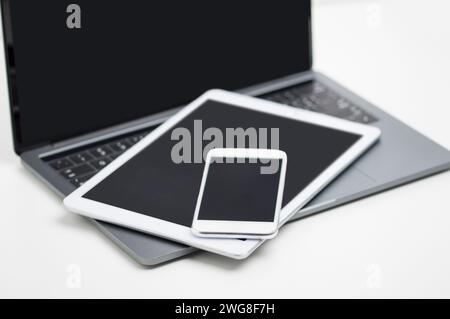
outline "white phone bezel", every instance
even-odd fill
[[[231,234],[209,233],[202,233],[192,228],[191,229],[192,233],[196,236],[202,238],[211,238],[238,239],[250,239],[265,240],[274,238],[278,233],[278,229],[273,233],[266,235],[262,235],[240,234]]]
[[[211,238],[271,238],[277,233],[285,180],[287,157],[286,153],[280,150],[264,149],[247,149],[239,148],[235,149],[217,148],[209,151],[206,158],[201,185],[198,197],[193,221],[192,228],[194,234],[201,237]],[[273,220],[269,222],[243,221],[206,220],[198,219],[199,213],[204,192],[207,182],[209,169],[211,161],[216,158],[224,158],[222,159],[232,158],[279,160],[281,161],[279,184],[277,189],[275,210]]]
[[[89,191],[168,131],[174,128],[181,121],[209,100],[221,102],[245,109],[264,113],[356,134],[362,136],[358,140],[319,175],[283,208],[280,213],[280,226],[287,222],[290,218],[374,143],[379,137],[381,132],[378,128],[353,122],[322,114],[283,105],[273,102],[222,90],[215,89],[206,92],[158,127],[82,185],[64,199],[64,204],[68,210],[85,216],[130,228],[236,259],[242,259],[247,257],[265,241],[261,240],[251,239],[245,241],[233,239],[200,238],[194,235],[189,227],[104,203],[83,197]]]

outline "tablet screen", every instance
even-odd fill
[[[83,197],[117,207],[189,227],[192,223],[204,168],[203,153],[213,143],[215,147],[231,147],[230,142],[242,143],[233,147],[252,147],[255,131],[260,148],[278,148],[286,152],[288,157],[283,203],[283,207],[287,204],[323,171],[362,137],[355,134],[283,117],[239,107],[212,100],[208,100],[128,161],[90,190]],[[244,139],[237,141],[236,135],[226,133],[234,131],[248,133]],[[254,187],[259,188],[256,182]]]

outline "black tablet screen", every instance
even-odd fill
[[[86,198],[189,227],[191,226],[201,182],[204,165],[201,152],[214,141],[216,147],[220,146],[219,132],[223,132],[223,146],[249,147],[255,132],[258,139],[258,145],[262,148],[279,148],[287,153],[287,166],[283,206],[288,203],[325,169],[356,142],[361,136],[304,122],[254,111],[210,100],[206,102],[168,131],[115,171],[83,196]],[[247,134],[245,140],[235,138],[236,145],[226,145],[226,133],[234,130],[235,133],[243,131]],[[242,141],[245,145],[237,144]]]

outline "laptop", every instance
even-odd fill
[[[332,80],[312,70],[311,1],[260,2],[216,1],[108,1],[68,0],[50,1],[1,0],[3,30],[12,125],[15,151],[28,169],[61,197],[66,196],[94,175],[186,104],[210,88],[221,88],[259,97],[291,106],[375,126],[381,129],[382,135],[378,143],[292,218],[298,219],[450,168],[450,152],[370,103],[364,100]],[[95,226],[142,265],[156,265],[193,252],[194,248],[121,227],[93,220]]]

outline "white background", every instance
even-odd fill
[[[444,173],[287,225],[276,239],[267,243],[246,261],[236,261],[206,253],[200,253],[151,269],[139,266],[102,235],[87,221],[64,210],[59,199],[23,168],[12,150],[4,62],[1,54],[0,74],[0,297],[237,297],[450,297],[450,172]],[[450,18],[450,3],[445,0],[422,1],[418,0],[316,0],[313,9],[314,55],[315,69],[323,72],[441,144],[450,149]]]

